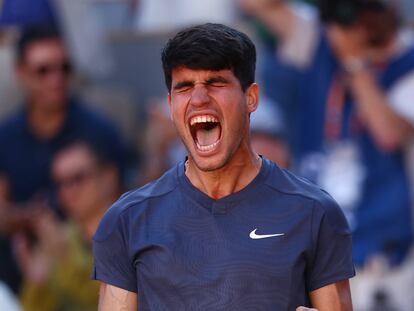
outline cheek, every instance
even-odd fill
[[[239,128],[244,126],[248,119],[248,113],[247,109],[246,104],[243,100],[240,100],[236,102],[235,101],[231,102],[230,101],[226,110],[225,108],[225,118],[232,124],[229,126]]]
[[[171,114],[170,112],[171,119],[177,129],[185,127],[185,123],[186,107],[184,104],[179,103],[175,103],[171,105]]]

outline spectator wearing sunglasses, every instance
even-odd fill
[[[19,111],[5,120],[0,125],[0,185],[6,185],[8,189],[0,189],[1,198],[0,211],[6,215],[2,219],[13,219],[13,225],[0,225],[0,254],[0,279],[17,291],[19,283],[19,274],[11,254],[9,238],[17,232],[26,228],[34,201],[50,199],[52,182],[49,176],[50,163],[56,151],[73,139],[85,139],[95,142],[100,148],[117,166],[119,170],[123,171],[124,148],[117,130],[108,120],[97,112],[93,111],[71,93],[70,84],[73,69],[64,42],[57,29],[51,26],[32,26],[23,30],[16,46],[15,68],[24,96],[24,103]],[[13,212],[13,218],[7,215]]]
[[[49,212],[45,211],[33,220],[33,234],[36,241],[36,247],[29,247],[30,242],[25,235],[19,235],[16,245],[16,251],[18,259],[24,278],[21,294],[21,300],[24,310],[31,311],[78,310],[82,311],[95,310],[98,303],[99,284],[89,279],[92,266],[91,239],[104,212],[119,195],[119,171],[113,161],[107,158],[93,144],[83,141],[77,141],[66,146],[56,154],[52,162],[52,179],[57,191],[58,202],[68,216],[67,221],[63,224]]]

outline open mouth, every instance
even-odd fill
[[[221,134],[221,125],[219,121],[216,117],[209,115],[203,115],[199,116],[196,116],[190,119],[190,128],[191,134],[195,143],[199,151],[205,152],[213,150],[218,144],[220,140]]]

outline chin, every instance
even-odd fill
[[[227,157],[225,157],[221,156],[217,154],[212,156],[206,157],[201,157],[197,155],[195,157],[191,156],[192,161],[198,169],[204,172],[210,172],[218,170],[224,167],[225,167],[228,162]]]

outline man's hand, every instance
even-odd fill
[[[295,310],[298,311],[317,311],[319,310],[312,308],[301,307],[303,306],[299,307]]]
[[[38,209],[36,218],[32,219],[31,226],[31,231],[26,233],[21,232],[15,235],[13,240],[16,257],[18,264],[25,278],[37,284],[44,284],[49,278],[52,268],[57,260],[65,256],[67,243],[64,231],[59,222],[50,211]],[[30,234],[31,238],[27,235]]]

